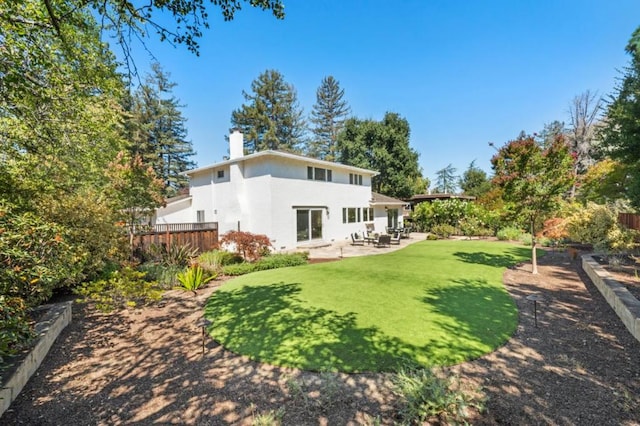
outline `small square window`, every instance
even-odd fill
[[[217,178],[220,179],[224,178],[224,170],[218,170],[217,173]]]

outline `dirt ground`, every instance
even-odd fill
[[[124,310],[108,315],[100,314],[84,305],[75,304],[72,324],[65,329],[38,371],[0,421],[3,425],[178,424],[221,425],[250,424],[261,415],[274,414],[287,425],[393,424],[397,422],[396,400],[385,374],[347,374],[311,373],[260,364],[229,352],[206,337],[206,354],[202,354],[202,333],[196,324],[202,313],[201,308],[220,281],[197,294],[170,291],[160,305],[139,310]],[[474,361],[452,367],[469,385],[480,386],[487,398],[486,411],[472,422],[483,425],[640,425],[640,343],[633,338],[579,267],[579,263],[560,252],[540,258],[539,275],[530,274],[531,264],[520,265],[506,271],[503,281],[520,309],[519,327],[511,340],[496,351]],[[533,302],[526,297],[537,293],[545,299],[536,303],[537,323],[535,327]]]

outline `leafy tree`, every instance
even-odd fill
[[[605,158],[595,163],[588,168],[581,178],[580,190],[578,194],[578,200],[585,202],[592,202],[600,204],[606,204],[611,203],[617,200],[625,200],[627,197],[627,189],[630,177],[632,174],[629,167],[609,158]]]
[[[129,138],[132,142],[131,150],[133,154],[141,155],[145,163],[152,165],[156,174],[165,184],[165,196],[174,196],[179,189],[187,186],[187,178],[179,173],[194,167],[195,163],[190,158],[195,154],[191,142],[186,140],[186,120],[182,115],[179,102],[172,94],[172,89],[176,85],[169,80],[169,75],[163,71],[159,64],[155,63],[152,66],[152,74],[147,77],[146,82],[139,87],[130,103],[130,119],[128,124]]]
[[[243,96],[247,102],[238,109],[233,111],[231,119],[232,126],[239,128],[245,136],[245,148],[250,152],[280,149],[290,151],[298,151],[306,128],[302,108],[298,105],[297,93],[294,87],[286,82],[282,74],[275,70],[267,70],[251,83],[251,93],[243,92]]]
[[[457,188],[457,184],[458,176],[455,175],[456,169],[450,163],[449,165],[442,169],[436,172],[436,186],[434,190],[437,193],[455,193]]]
[[[634,33],[626,49],[631,58],[630,65],[625,69],[625,73],[606,107],[606,117],[601,131],[603,154],[621,162],[628,167],[630,174],[630,181],[628,187],[629,198],[634,206],[640,207],[640,139],[637,135],[640,135],[640,96],[640,49],[637,41],[640,36],[640,26]]]
[[[130,156],[124,152],[120,152],[107,171],[111,181],[110,195],[115,211],[119,212],[119,218],[128,230],[130,248],[133,250],[133,239],[137,230],[150,216],[156,208],[162,205],[163,201],[162,191],[164,183],[156,177],[153,168],[144,164],[140,156]]]
[[[466,171],[463,174],[460,180],[459,185],[463,192],[463,194],[478,197],[482,196],[491,189],[491,183],[487,176],[486,172],[475,165],[475,160],[470,163],[470,164]]]
[[[557,209],[573,181],[573,165],[574,161],[563,138],[559,137],[545,147],[541,146],[531,136],[511,141],[501,148],[491,161],[495,174],[493,182],[504,190],[503,195],[505,200],[512,203],[512,208],[521,217],[526,218],[530,228],[532,237],[532,255],[533,273],[537,275],[536,236],[539,225],[544,216]]]
[[[344,131],[338,136],[338,159],[341,163],[378,171],[380,175],[374,176],[372,184],[373,190],[382,194],[399,198],[410,198],[416,189],[422,189],[423,184],[416,185],[422,174],[418,162],[419,154],[409,146],[410,129],[407,120],[394,113],[387,112],[381,122],[370,120],[362,120],[354,118],[346,120]]]
[[[329,161],[334,161],[336,157],[336,148],[338,135],[344,126],[345,121],[350,112],[350,109],[347,102],[343,99],[345,90],[340,88],[339,83],[333,76],[328,76],[323,79],[316,93],[316,102],[313,107],[310,120],[314,126],[312,130],[314,137],[309,143],[308,151],[309,155]]]

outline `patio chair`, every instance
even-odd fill
[[[400,245],[401,233],[399,232],[395,232],[393,236],[393,237],[390,238],[390,244],[399,245]]]
[[[406,239],[410,238],[411,227],[405,227],[402,232],[401,234],[401,238],[406,238]]]
[[[390,246],[391,242],[391,236],[389,235],[380,235],[377,241],[376,242],[376,247],[386,247]]]
[[[363,235],[356,232],[351,234],[352,244],[353,245],[364,245],[365,241]]]

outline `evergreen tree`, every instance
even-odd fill
[[[231,120],[232,126],[240,129],[244,135],[245,147],[248,152],[254,152],[264,150],[282,150],[299,152],[306,128],[302,109],[299,105],[295,88],[286,82],[282,74],[275,70],[267,70],[251,83],[251,93],[243,92],[244,99],[248,102],[232,112]]]
[[[436,172],[436,186],[434,190],[437,193],[442,193],[451,194],[455,193],[457,188],[457,184],[458,176],[454,174],[456,173],[456,169],[450,163],[448,166]]]
[[[602,143],[602,154],[620,161],[630,173],[627,192],[631,202],[635,207],[640,207],[640,139],[637,135],[640,135],[640,99],[640,26],[634,33],[625,50],[631,55],[631,63],[626,69],[620,83],[607,106],[606,114],[601,131]]]
[[[155,172],[156,176],[164,182],[166,196],[174,196],[179,189],[187,185],[187,179],[179,173],[194,167],[195,163],[191,159],[194,154],[191,142],[187,140],[186,120],[182,115],[179,102],[171,93],[176,84],[171,82],[167,73],[163,72],[159,64],[155,63],[152,67],[152,72],[138,89],[132,102],[131,119],[128,128],[132,145],[131,149],[133,153],[141,156],[145,164],[151,165]]]
[[[347,102],[343,99],[345,90],[340,88],[339,83],[333,76],[328,76],[323,79],[316,93],[316,102],[313,107],[310,121],[315,125],[312,129],[314,136],[307,149],[308,154],[315,157],[329,161],[334,161],[336,157],[336,147],[338,135],[344,126],[344,122],[350,113],[350,109]]]
[[[344,130],[338,137],[338,159],[341,163],[374,170],[380,172],[372,181],[373,190],[382,194],[399,198],[408,198],[425,188],[426,182],[422,180],[422,174],[418,162],[419,154],[409,146],[410,129],[407,120],[394,113],[387,112],[382,121],[351,119],[346,120]]]
[[[467,170],[463,174],[460,180],[459,185],[462,190],[464,195],[468,195],[476,197],[480,197],[486,193],[491,189],[491,183],[487,176],[486,172],[475,165],[475,160],[470,163],[470,164]]]

